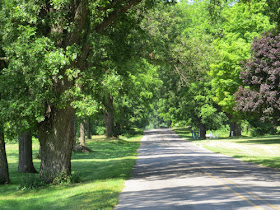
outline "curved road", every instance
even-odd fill
[[[280,171],[258,166],[219,154],[215,154],[192,143],[181,139],[170,129],[158,129],[146,131],[139,149],[138,158],[131,179],[126,181],[124,190],[119,197],[119,203],[116,207],[115,210],[134,209],[192,209],[203,210],[220,209],[224,210],[229,209],[280,209]]]

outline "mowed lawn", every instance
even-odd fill
[[[263,137],[257,137],[225,138],[216,139],[196,140],[192,140],[190,132],[186,129],[173,129],[179,136],[185,139],[190,140],[194,143],[216,153],[220,153],[229,156],[241,159],[242,160],[252,162],[261,165],[274,168],[280,168],[280,136],[276,135],[267,136]]]
[[[17,172],[18,162],[18,144],[6,144],[11,181],[10,185],[0,186],[0,209],[77,209],[111,209],[118,203],[118,195],[122,190],[124,186],[124,180],[128,179],[132,168],[135,163],[137,152],[142,136],[132,137],[133,138],[107,139],[102,136],[98,136],[91,140],[86,141],[86,145],[94,151],[90,153],[73,153],[72,158],[72,171],[79,172],[82,180],[81,183],[64,185],[57,185],[45,186],[38,189],[30,190],[18,190],[21,180],[28,175]],[[35,141],[33,144],[34,150],[34,157],[38,152],[39,144]],[[40,164],[40,160],[34,158],[34,163],[37,170],[39,170]]]

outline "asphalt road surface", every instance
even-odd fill
[[[224,210],[229,209],[280,209],[280,171],[259,166],[219,154],[215,154],[192,143],[181,139],[170,129],[158,129],[146,131],[140,147],[138,151],[138,159],[132,173],[131,179],[126,181],[125,188],[119,197],[119,203],[116,207],[117,210],[132,209],[192,209],[203,210],[220,209]]]

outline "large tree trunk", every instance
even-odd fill
[[[232,115],[228,114],[227,113],[228,120],[229,118],[230,126],[230,132],[229,137],[238,136],[236,137],[241,136],[241,124],[240,122],[236,122],[236,120],[234,120]]]
[[[106,130],[106,136],[109,137],[113,137],[114,135],[114,111],[113,102],[113,98],[110,94],[105,101],[106,106],[104,114],[104,118]]]
[[[241,136],[241,123],[236,123],[236,127],[235,132],[236,130],[236,136]]]
[[[19,172],[28,173],[37,173],[37,170],[34,168],[32,154],[32,137],[31,132],[27,131],[28,132],[21,133],[19,136],[19,157],[18,170]]]
[[[206,137],[206,131],[205,127],[203,123],[200,123],[199,127],[200,131],[200,137],[201,139],[205,139]]]
[[[91,122],[90,118],[88,118],[87,125],[87,133],[88,139],[91,139]]]
[[[4,137],[4,133],[2,125],[0,123],[0,184],[10,183],[8,165],[6,153]]]
[[[233,122],[230,122],[230,132],[229,137],[231,137],[235,136],[235,125],[237,125]]]
[[[69,175],[71,174],[71,157],[73,146],[73,125],[74,109],[68,104],[66,108],[62,109],[52,108],[49,118],[42,122],[39,127],[39,138],[41,149],[41,160],[40,175],[43,180],[48,183],[52,182],[54,178],[58,176],[63,173]]]
[[[80,124],[80,144],[81,146],[85,146],[85,123],[83,119]]]
[[[241,124],[236,122],[230,122],[230,135],[228,136],[232,137],[237,136],[235,137],[241,136]]]

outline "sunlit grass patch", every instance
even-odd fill
[[[263,137],[247,137],[231,138],[227,137],[227,138],[212,139],[200,140],[198,141],[193,139],[189,129],[183,128],[176,128],[172,129],[183,139],[190,140],[198,145],[203,147],[216,153],[220,153],[229,156],[241,159],[242,160],[251,162],[265,166],[275,168],[280,168],[280,136],[276,135],[267,136]]]
[[[192,135],[189,128],[173,128],[172,130],[181,138],[190,140],[192,139]]]
[[[244,161],[248,161],[265,166],[275,168],[280,168],[280,136],[269,136],[271,137],[248,138],[231,139],[203,140],[196,143],[214,152],[223,154],[244,160]]]
[[[24,190],[26,191],[17,190],[21,177],[26,175],[17,172],[18,154],[18,148],[17,144],[7,144],[7,149],[10,173],[12,183],[9,185],[0,186],[0,208],[7,209],[112,209],[118,203],[118,195],[122,190],[124,186],[124,180],[130,177],[130,173],[132,168],[135,163],[137,152],[142,136],[128,138],[126,137],[120,137],[119,139],[113,138],[108,139],[103,136],[96,136],[91,140],[87,140],[86,145],[94,151],[90,153],[73,153],[72,158],[72,170],[80,173],[82,181],[81,183],[65,185],[49,186],[33,190]],[[35,140],[33,147],[35,151],[34,156],[38,153],[39,145]],[[40,160],[34,159],[36,169],[39,170]]]

